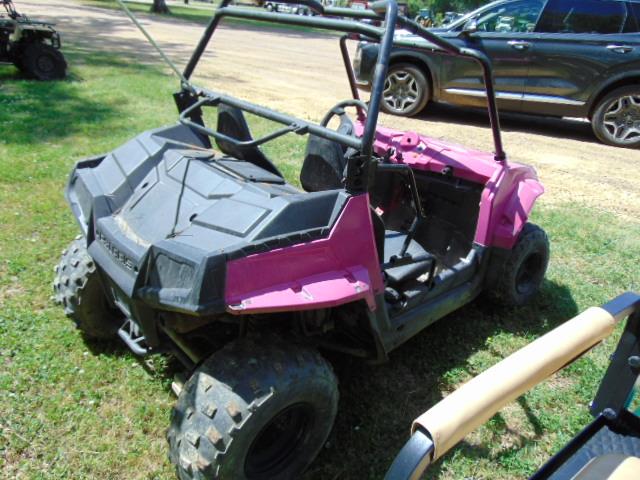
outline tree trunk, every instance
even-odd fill
[[[166,0],[153,0],[153,3],[151,7],[151,12],[155,13],[166,14],[170,13],[170,11],[166,4]]]

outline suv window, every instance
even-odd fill
[[[629,13],[627,19],[623,32],[626,33],[636,33],[640,32],[640,3],[629,3],[628,6]]]
[[[504,33],[515,32],[521,33],[526,32],[533,32],[544,3],[543,0],[523,0],[499,5],[483,12],[476,18],[478,31],[487,32],[500,32]]]
[[[620,33],[626,18],[626,12],[625,3],[618,1],[594,0],[550,0],[541,16],[537,31],[549,33],[592,33],[607,34]]]

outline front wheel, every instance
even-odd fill
[[[616,89],[607,95],[597,104],[592,117],[592,127],[595,134],[600,141],[609,145],[629,148],[640,147],[640,86],[628,86]]]
[[[336,415],[338,398],[337,381],[330,366],[317,351],[301,346],[286,344],[279,340],[258,343],[249,339],[227,346],[213,355],[200,366],[185,385],[179,397],[167,435],[170,448],[169,456],[181,480],[204,479],[297,479],[319,452],[328,437]]]
[[[544,230],[535,224],[527,223],[523,228],[515,244],[504,261],[498,265],[490,265],[490,268],[497,268],[495,275],[495,283],[489,287],[487,293],[494,302],[506,306],[521,306],[530,302],[539,291],[547,269],[550,255],[548,238]]]
[[[67,65],[63,55],[60,51],[50,46],[43,43],[32,43],[25,46],[20,54],[21,59],[15,63],[25,74],[32,78],[43,81],[63,79],[66,74],[66,69]]]
[[[109,305],[94,261],[88,253],[83,237],[77,237],[63,252],[60,262],[55,268],[55,276],[53,284],[55,301],[63,306],[66,316],[72,319],[77,327],[86,337],[100,339],[109,339],[114,337],[119,327],[124,321],[123,317]]]
[[[417,66],[407,63],[401,63],[390,67],[385,80],[384,88],[382,98],[381,107],[384,112],[396,115],[409,117],[417,114],[424,109],[430,98],[430,93],[429,84],[426,76]]]

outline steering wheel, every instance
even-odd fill
[[[353,122],[345,110],[346,107],[357,107],[365,119],[368,111],[368,105],[361,100],[353,99],[348,99],[338,103],[331,108],[323,118],[320,124],[321,126],[326,127],[334,116],[337,116],[340,120],[340,125],[337,130],[341,133],[348,135],[354,135],[354,126]]]

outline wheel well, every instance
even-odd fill
[[[427,78],[429,82],[428,86],[429,88],[429,98],[433,99],[433,91],[435,79],[433,77],[432,71],[427,62],[417,57],[409,55],[401,55],[392,57],[389,62],[389,67],[402,63],[408,63],[417,66],[427,74]]]
[[[591,119],[594,111],[601,99],[608,94],[614,90],[618,88],[632,85],[636,85],[640,83],[640,74],[635,76],[627,77],[619,80],[608,85],[599,92],[592,102],[590,106],[589,111],[588,118]]]

